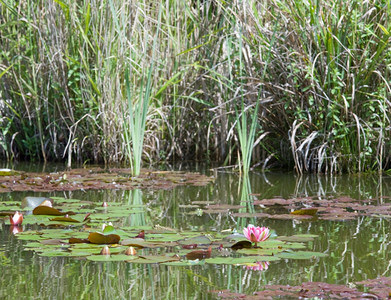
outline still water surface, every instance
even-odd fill
[[[364,217],[343,221],[321,221],[276,220],[261,218],[236,218],[228,213],[206,213],[191,207],[194,201],[206,201],[216,204],[239,204],[250,197],[260,199],[278,197],[290,198],[311,196],[316,198],[347,196],[357,199],[373,199],[380,204],[388,201],[391,196],[391,178],[387,176],[297,176],[291,173],[251,173],[248,181],[242,181],[235,173],[218,173],[215,183],[202,187],[180,187],[167,191],[99,191],[51,193],[38,193],[24,192],[1,194],[0,201],[20,201],[26,196],[59,196],[99,202],[120,202],[128,204],[145,203],[144,211],[123,220],[120,226],[160,225],[180,230],[191,230],[205,232],[218,232],[229,229],[242,230],[242,224],[254,223],[260,226],[268,226],[281,236],[303,233],[318,234],[318,238],[308,244],[308,250],[328,253],[328,257],[309,260],[283,260],[272,262],[266,271],[252,271],[240,266],[214,265],[202,265],[187,267],[176,267],[160,265],[144,265],[121,262],[93,262],[80,259],[55,257],[51,258],[41,257],[30,251],[24,251],[24,241],[19,241],[10,233],[9,226],[0,223],[0,299],[214,299],[216,294],[208,292],[214,290],[228,290],[249,294],[262,289],[265,284],[297,285],[307,281],[319,281],[348,285],[361,280],[391,275],[390,218]]]

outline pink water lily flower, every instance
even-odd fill
[[[10,224],[13,225],[18,225],[22,224],[23,220],[23,216],[24,215],[20,214],[17,210],[13,216],[9,216],[10,220]]]
[[[257,243],[263,241],[267,240],[271,234],[269,228],[265,227],[258,227],[260,226],[255,227],[254,225],[250,224],[249,223],[248,227],[243,229],[243,232],[246,238],[253,243],[255,243],[255,247],[257,247]]]

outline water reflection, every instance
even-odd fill
[[[270,262],[265,261],[261,261],[253,264],[246,264],[245,268],[248,270],[257,271],[264,271],[268,270],[270,263]]]
[[[160,299],[164,298],[209,299],[213,297],[206,291],[229,289],[236,292],[250,294],[260,289],[265,284],[285,284],[296,285],[306,281],[324,281],[332,283],[345,284],[380,276],[391,276],[390,218],[361,217],[347,221],[312,221],[277,220],[255,217],[233,217],[230,209],[217,212],[208,209],[208,205],[217,204],[243,205],[239,212],[250,212],[259,211],[261,207],[254,207],[253,200],[277,197],[313,197],[324,198],[344,195],[359,199],[373,199],[379,204],[388,203],[391,195],[390,176],[379,177],[374,175],[360,176],[300,176],[277,173],[260,174],[254,173],[245,178],[229,173],[221,173],[215,183],[205,187],[180,187],[170,191],[137,190],[129,191],[82,191],[46,194],[26,192],[2,194],[0,201],[20,201],[26,196],[61,196],[98,202],[121,203],[135,207],[135,212],[118,222],[117,226],[138,227],[159,225],[180,230],[192,230],[212,232],[235,229],[239,232],[248,224],[270,227],[279,235],[290,235],[303,233],[318,234],[319,238],[307,243],[307,249],[327,253],[328,257],[309,260],[281,260],[263,268],[266,272],[249,270],[242,266],[218,265],[207,265],[184,267],[173,267],[158,265],[140,265],[121,262],[99,263],[69,258],[46,258],[30,251],[24,251],[25,242],[17,240],[11,232],[11,227],[0,223],[0,299],[30,298],[87,299]]]

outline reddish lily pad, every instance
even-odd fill
[[[120,236],[115,234],[110,234],[106,235],[96,232],[91,232],[88,237],[88,241],[91,243],[96,244],[115,244],[119,243],[120,240]]]
[[[58,217],[50,219],[50,221],[66,222],[75,223],[79,223],[81,222],[77,220],[65,215],[66,216]]]
[[[24,173],[22,177],[19,174],[8,171],[3,174],[9,174],[2,177],[2,183],[0,186],[0,192],[23,191],[27,189],[31,191],[41,192],[83,190],[92,189],[123,189],[128,190],[136,188],[170,189],[179,185],[189,185],[204,186],[214,181],[214,177],[210,177],[197,173],[190,173],[176,172],[172,171],[163,173],[142,170],[141,174],[136,178],[132,177],[130,169],[111,169],[106,171],[98,168],[82,169],[74,169],[69,171],[53,173]]]
[[[62,212],[55,208],[54,208],[47,206],[38,206],[33,210],[33,214],[36,215],[47,215],[58,216],[62,216],[67,214],[69,215],[73,215],[76,213],[70,212]]]
[[[212,257],[211,256],[211,247],[210,247],[206,250],[198,250],[192,251],[186,254],[186,258],[189,260],[194,260],[199,259],[199,260]]]
[[[304,215],[315,216],[317,213],[318,209],[314,208],[306,208],[297,210],[291,212],[291,214],[296,215]]]
[[[89,243],[91,242],[87,239],[75,238],[73,237],[69,239],[69,243],[71,244],[82,243]]]

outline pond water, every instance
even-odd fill
[[[0,194],[0,202],[20,201],[26,196],[58,196],[97,202],[140,204],[143,209],[115,224],[121,226],[164,226],[178,231],[219,232],[232,229],[242,233],[243,227],[250,223],[271,228],[277,236],[300,234],[313,234],[319,236],[307,244],[307,250],[325,253],[328,257],[318,257],[305,260],[285,259],[271,261],[266,271],[254,271],[242,266],[218,264],[202,264],[191,266],[170,266],[158,264],[141,264],[122,262],[93,262],[81,258],[63,257],[43,257],[32,251],[25,250],[26,241],[18,240],[12,233],[9,226],[0,219],[0,299],[216,299],[219,295],[209,291],[228,290],[249,295],[267,285],[299,285],[303,282],[314,281],[350,285],[358,281],[391,275],[390,217],[386,216],[361,216],[347,220],[323,220],[316,218],[305,220],[290,219],[282,220],[253,216],[235,216],[236,210],[217,209],[213,211],[206,209],[208,204],[244,205],[240,212],[264,212],[270,208],[250,207],[249,203],[254,199],[282,198],[287,199],[309,197],[316,199],[347,197],[360,200],[369,200],[378,205],[389,204],[391,195],[391,177],[370,175],[364,176],[298,176],[292,173],[250,173],[248,180],[241,179],[236,173],[218,172],[214,183],[202,187],[188,186],[177,187],[171,190],[137,190],[131,191],[113,190],[46,193],[18,192]]]

